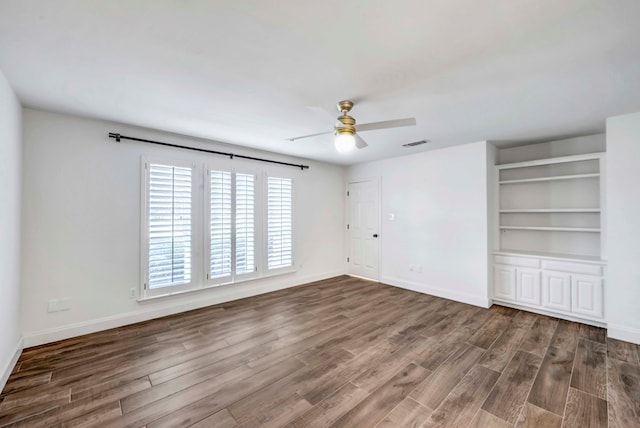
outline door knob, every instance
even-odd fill
[[[373,234],[373,237],[376,238],[378,237],[378,234]]]

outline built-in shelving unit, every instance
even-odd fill
[[[603,317],[604,259],[606,239],[603,230],[605,219],[603,190],[601,185],[604,175],[603,152],[496,165],[497,201],[497,249],[494,253],[494,276],[493,299],[499,303],[602,326]]]
[[[600,182],[602,173],[601,162],[603,154],[595,153],[496,165],[498,187],[499,251],[525,251],[573,256],[602,257],[602,210]]]

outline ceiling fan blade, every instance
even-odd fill
[[[317,136],[331,134],[335,132],[332,130],[330,131],[329,131],[318,133],[301,136],[290,138],[289,138],[286,140],[293,141],[294,141],[302,139],[309,138]]]
[[[355,137],[356,145],[357,148],[360,149],[367,147],[368,145],[359,135],[355,134],[354,137]]]
[[[333,122],[335,126],[339,127],[343,125],[335,118],[337,113],[333,114],[329,113],[329,111],[322,107],[318,106],[308,106],[307,109],[313,112],[320,118],[329,123]]]
[[[357,132],[369,131],[374,130],[393,128],[399,127],[412,126],[416,125],[416,118],[405,118],[403,119],[399,119],[384,121],[370,123],[358,125],[356,125]]]

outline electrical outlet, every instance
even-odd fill
[[[53,299],[48,301],[48,312],[51,313],[59,311],[58,307],[59,307],[57,299]]]
[[[415,269],[414,265],[410,265],[409,269],[412,273],[413,271],[414,273]]]
[[[129,289],[129,298],[132,299],[136,297],[136,288],[133,287]]]

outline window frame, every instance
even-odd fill
[[[204,173],[203,234],[203,288],[222,286],[260,278],[261,274],[260,265],[260,255],[262,248],[260,225],[261,190],[260,175],[254,168],[231,167],[217,162],[209,162],[205,164]],[[210,257],[211,234],[210,229],[211,181],[210,177],[211,171],[229,172],[231,176],[231,234],[232,238],[231,247],[231,273],[223,277],[209,278],[211,268]],[[254,271],[240,274],[236,274],[236,190],[236,174],[254,175],[254,259],[255,267]]]
[[[262,274],[261,277],[267,277],[290,273],[297,271],[298,254],[297,251],[297,239],[296,205],[296,181],[293,175],[289,172],[274,168],[273,170],[264,171],[262,174],[262,193],[264,197],[264,203],[262,215],[262,231],[263,247],[261,257]],[[288,266],[271,269],[268,268],[268,181],[269,177],[277,178],[290,179],[292,188],[291,201],[292,206],[291,208],[292,244],[292,264]]]
[[[247,165],[242,161],[234,160],[232,165],[226,162],[217,162],[213,160],[191,160],[169,156],[142,155],[140,159],[140,213],[140,276],[137,301],[140,302],[224,286],[296,272],[298,268],[297,218],[296,214],[297,200],[296,178],[293,172],[277,166],[260,167],[256,165]],[[149,267],[149,195],[150,163],[191,169],[191,279],[189,283],[152,289],[148,287]],[[223,277],[228,280],[223,281],[218,278],[209,279],[210,265],[210,175],[210,170],[232,172],[232,242],[233,246],[232,259],[232,275]],[[268,270],[268,177],[291,179],[292,187],[292,265]],[[236,257],[235,253],[236,193],[236,174],[251,174],[255,177],[254,194],[254,260],[256,267],[254,272],[237,275],[235,271]]]
[[[200,221],[197,208],[198,170],[197,164],[192,161],[160,157],[146,157],[141,158],[142,189],[141,194],[141,253],[141,259],[140,300],[182,293],[193,290],[198,288],[198,265],[199,263],[196,242],[198,238]],[[149,284],[150,267],[149,262],[149,200],[150,168],[151,164],[191,169],[191,240],[190,244],[191,256],[191,276],[189,282],[178,285],[173,285],[152,289]]]

